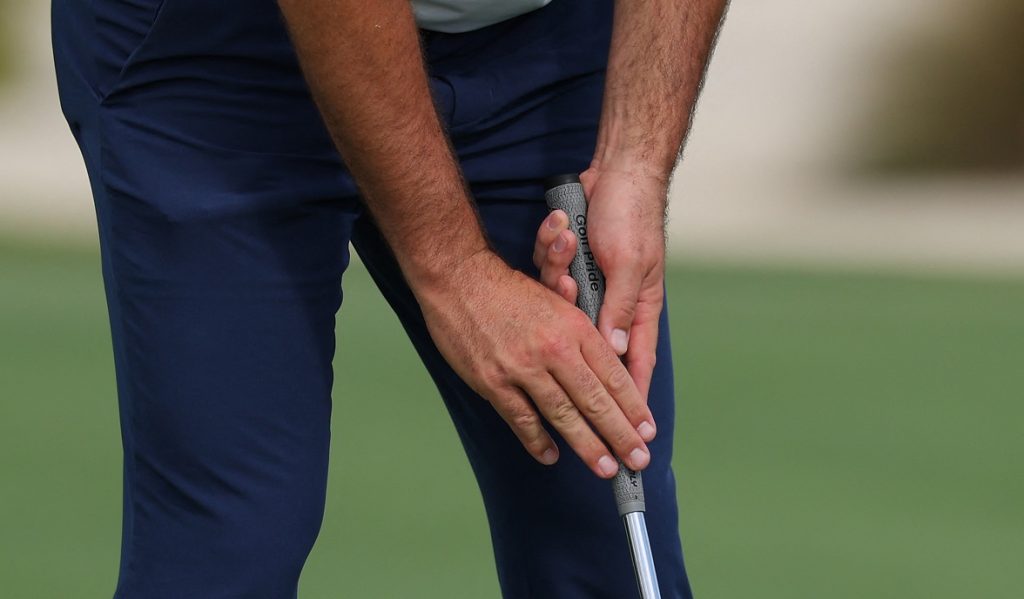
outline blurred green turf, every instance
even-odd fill
[[[1024,559],[1024,282],[734,269],[691,265],[671,267],[669,279],[681,425],[676,460],[687,562],[699,598],[1017,598]],[[92,251],[66,251],[0,243],[0,598],[107,598],[112,590],[118,557],[120,460],[109,340],[97,259]],[[346,306],[340,319],[339,377],[348,383],[337,395],[329,504],[323,530],[302,580],[303,599],[348,597],[497,598],[485,521],[474,482],[442,405],[408,343],[361,268],[356,265],[346,280]]]

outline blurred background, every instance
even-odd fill
[[[684,546],[696,595],[715,598],[792,597],[1017,598],[1024,562],[1024,4],[1016,0],[872,0],[810,3],[793,0],[735,2],[719,43],[692,136],[672,191],[669,284],[680,410],[676,457]],[[0,350],[0,596],[16,598],[105,597],[112,593],[118,558],[121,466],[113,372],[92,208],[83,165],[58,109],[48,41],[48,2],[0,0]],[[329,503],[321,536],[302,578],[302,597],[498,597],[480,496],[443,407],[401,330],[358,263],[346,279],[346,307],[339,320],[338,378],[348,382],[337,396]],[[356,476],[377,495],[361,495],[347,482]],[[358,424],[386,419],[394,424],[386,431]],[[405,442],[376,444],[379,433]]]

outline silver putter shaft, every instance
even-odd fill
[[[596,325],[605,290],[605,280],[597,265],[590,248],[587,230],[587,202],[578,175],[563,175],[549,180],[545,197],[549,210],[561,209],[568,215],[571,228],[578,239],[576,253],[570,265],[570,273],[578,287],[577,306],[586,313]],[[641,599],[660,599],[659,587],[644,516],[645,506],[641,473],[630,470],[619,460],[619,471],[612,481],[618,511],[624,522]]]

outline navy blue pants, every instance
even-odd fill
[[[326,486],[335,320],[352,242],[428,368],[453,418],[485,500],[503,594],[509,598],[626,598],[636,593],[623,532],[606,482],[595,478],[559,439],[563,458],[551,469],[532,461],[494,410],[463,383],[439,354],[426,331],[419,308],[379,233],[365,213],[313,104],[273,0],[53,0],[54,45],[62,106],[87,164],[96,205],[115,359],[125,460],[122,556],[116,598],[295,598],[300,571],[321,525]],[[546,8],[474,33],[425,35],[424,42],[435,96],[495,247],[515,267],[535,273],[530,259],[535,231],[545,215],[540,180],[546,175],[583,170],[593,153],[610,31],[610,1],[557,0]],[[690,597],[679,540],[674,480],[670,467],[674,417],[672,371],[665,320],[650,400],[660,430],[645,477],[653,548],[665,598]]]

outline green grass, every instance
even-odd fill
[[[882,598],[1017,598],[1024,555],[1024,282],[676,266],[670,269],[669,285],[681,409],[677,461],[687,562],[699,598]],[[0,596],[14,599],[109,597],[118,560],[120,459],[109,340],[97,259],[92,251],[67,251],[0,243]],[[349,273],[339,330],[340,348],[334,439],[329,504],[323,530],[303,577],[302,598],[368,597],[497,598],[484,515],[472,477],[441,403],[395,321],[358,265]]]

